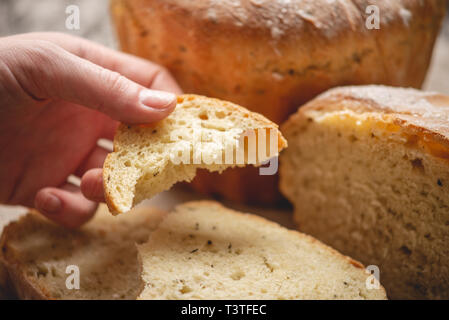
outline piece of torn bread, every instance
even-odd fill
[[[274,223],[254,215],[240,213],[226,208],[215,202],[202,201],[183,204],[167,215],[155,231],[151,234],[147,243],[138,246],[139,257],[143,265],[142,279],[146,285],[138,299],[386,299],[386,293],[382,286],[369,290],[367,286],[369,275],[361,264],[341,254],[311,237],[295,231],[288,230]]]
[[[229,167],[242,166],[249,163],[258,165],[276,155],[288,144],[278,130],[278,126],[261,115],[234,104],[216,99],[195,95],[183,95],[178,98],[177,107],[169,117],[151,126],[134,125],[130,126],[121,124],[114,138],[114,152],[109,154],[104,164],[103,173],[105,196],[110,212],[116,214],[126,212],[141,201],[168,189],[178,181],[192,181],[197,169],[202,168],[220,172]],[[243,142],[252,140],[253,144]]]
[[[151,208],[137,208],[129,214],[118,217],[111,216],[105,205],[102,205],[94,218],[79,230],[68,230],[53,223],[34,211],[7,226],[0,241],[0,247],[2,251],[2,259],[10,278],[10,283],[19,299],[62,299],[66,300],[79,299],[135,299],[143,287],[140,275],[140,267],[137,257],[137,250],[135,244],[145,242],[150,234],[164,216],[164,212]],[[67,266],[78,266],[80,274],[80,289],[70,289],[66,288],[66,280],[73,272],[66,273]]]

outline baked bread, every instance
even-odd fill
[[[377,265],[380,270],[380,279],[390,298],[409,299],[449,299],[449,97],[436,93],[379,86],[362,86],[333,89],[309,102],[287,121],[282,129],[289,141],[290,147],[282,156],[280,170],[281,190],[295,207],[295,218],[300,230],[314,236],[342,252],[368,265]]]
[[[178,98],[178,103],[173,113],[168,117],[151,126],[136,126],[121,125],[114,138],[114,152],[109,154],[104,164],[103,177],[106,202],[112,214],[124,213],[142,201],[168,189],[178,181],[191,181],[199,167],[212,171],[222,172],[226,168],[248,164],[260,165],[263,161],[276,156],[287,144],[274,123],[260,115],[228,102],[196,95],[183,95]]]
[[[8,277],[6,269],[3,265],[3,264],[0,263],[0,300],[7,299],[9,295],[8,281]]]
[[[7,299],[10,293],[9,294],[8,281],[8,274],[0,259],[0,300]],[[2,220],[0,217],[0,235],[1,235],[4,225]],[[1,256],[1,252],[0,250],[0,254]]]
[[[9,283],[9,278],[8,273],[6,268],[3,264],[0,258],[0,300],[10,299],[13,298],[13,294],[11,291]]]
[[[8,206],[0,206],[0,237],[2,233],[5,226],[11,222],[17,220],[21,216],[25,214],[25,210],[7,207]],[[9,278],[8,273],[6,269],[2,263],[0,257],[0,300],[9,299],[15,298],[11,290],[9,283]],[[2,254],[0,250],[0,256]]]
[[[233,102],[264,115],[279,125],[302,104],[331,87],[352,84],[381,84],[419,88],[424,80],[431,56],[433,45],[445,13],[445,0],[393,0],[389,1],[355,0],[348,1],[304,0],[277,1],[269,0],[224,0],[220,1],[198,0],[113,0],[111,10],[122,50],[148,59],[164,66],[173,74],[185,92],[200,94]],[[228,199],[262,204],[278,202],[280,198],[277,192],[276,176],[260,176],[255,168],[247,167],[228,170],[221,175],[200,172],[192,184],[199,190],[210,194],[216,193]],[[372,4],[379,8],[380,24],[378,29],[366,29],[367,6]]]
[[[303,234],[285,229],[277,224],[254,215],[240,213],[227,209],[215,202],[202,201],[186,203],[179,206],[163,220],[157,229],[151,234],[147,243],[138,246],[139,256],[143,266],[142,276],[145,287],[138,299],[386,299],[384,287],[368,290],[366,284],[368,276],[362,265],[313,239]]]
[[[93,219],[79,230],[67,230],[50,222],[34,211],[6,227],[0,243],[3,254],[2,260],[6,267],[17,296],[22,299],[135,299],[142,289],[142,282],[140,276],[140,271],[135,244],[145,242],[151,232],[164,216],[164,212],[147,208],[138,208],[130,214],[119,217],[114,217],[108,213],[106,206],[102,206]],[[66,268],[71,265],[78,266],[80,273],[80,289],[69,290],[66,286],[66,280],[70,273],[66,275]]]

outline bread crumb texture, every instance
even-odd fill
[[[121,125],[114,138],[114,152],[109,154],[105,162],[103,175],[105,195],[110,211],[114,214],[126,212],[140,202],[170,188],[175,183],[181,181],[191,181],[199,168],[221,172],[229,167],[242,166],[249,163],[258,165],[273,156],[277,156],[278,152],[288,145],[278,130],[278,126],[260,115],[228,102],[196,95],[184,95],[179,97],[177,107],[169,117],[151,126],[134,125],[134,126]],[[262,141],[266,152],[259,152]],[[237,154],[243,155],[240,162]]]
[[[18,297],[24,299],[135,299],[142,289],[142,282],[140,276],[140,267],[137,258],[137,250],[135,244],[145,242],[149,234],[162,219],[164,212],[148,208],[142,209],[138,208],[129,214],[122,217],[113,217],[103,205],[92,221],[79,230],[68,230],[56,225],[42,217],[36,212],[32,212],[6,227],[1,240],[2,259]],[[72,265],[78,267],[80,272],[80,290],[69,290],[66,286],[67,273],[66,268]]]
[[[156,231],[151,234],[148,243],[138,246],[139,255],[143,265],[142,275],[145,287],[139,299],[386,299],[384,288],[368,290],[365,283],[368,276],[361,265],[310,237],[284,228],[257,216],[232,211],[214,202],[192,202],[178,206],[175,211],[167,215]]]
[[[281,191],[294,204],[296,220],[300,229],[367,265],[377,265],[380,270],[380,281],[385,287],[390,298],[411,299],[449,299],[449,97],[440,94],[409,89],[402,89],[377,86],[334,88],[307,104],[284,125],[283,129],[290,143],[290,147],[280,159]]]
[[[26,213],[26,209],[22,208],[9,207],[3,206],[0,210],[1,211],[0,216],[0,237],[3,231],[3,228],[13,221],[18,219]],[[10,289],[8,272],[5,266],[3,265],[1,257],[2,253],[0,249],[0,300],[5,299],[10,299],[14,298],[13,294]]]

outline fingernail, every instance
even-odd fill
[[[41,205],[39,209],[43,211],[45,212],[43,213],[53,214],[59,212],[61,208],[61,202],[59,198],[51,194],[48,194],[45,198],[44,202]]]
[[[173,104],[176,100],[176,95],[172,93],[163,91],[145,89],[140,92],[139,97],[140,102],[146,107],[158,109],[164,109]]]

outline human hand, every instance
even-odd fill
[[[47,217],[64,226],[71,228],[77,227],[91,218],[97,207],[97,202],[104,201],[101,168],[108,152],[97,145],[97,140],[101,138],[112,139],[119,121],[127,123],[148,123],[161,120],[172,112],[176,104],[176,95],[182,91],[165,69],[148,61],[109,49],[80,38],[56,33],[32,33],[1,38],[0,44],[0,202],[35,207]],[[81,189],[66,182],[71,173],[81,178]]]

